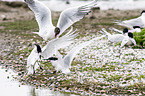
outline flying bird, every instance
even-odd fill
[[[38,61],[42,60],[43,59],[49,59],[47,58],[54,56],[52,55],[56,54],[56,51],[61,48],[63,48],[67,46],[73,42],[74,38],[76,38],[78,33],[75,33],[76,30],[72,32],[72,27],[71,29],[68,33],[63,36],[62,37],[53,39],[47,43],[48,44],[41,49],[41,47],[37,44],[35,44],[36,46],[31,52],[27,59],[27,62],[28,74],[32,74],[36,72],[35,71],[40,65]]]
[[[118,21],[114,23],[117,23],[119,25],[129,27],[127,28],[133,29],[133,26],[141,26],[139,27],[144,28],[145,26],[145,11],[144,9],[141,13],[141,16],[138,17],[133,19],[122,21]]]
[[[39,1],[35,0],[24,0],[28,5],[30,9],[34,12],[37,22],[39,26],[39,32],[32,32],[36,34],[37,34],[42,37],[45,41],[49,39],[52,39],[58,37],[68,28],[73,24],[81,19],[88,14],[91,10],[91,8],[92,8],[97,4],[97,0],[95,0],[91,2],[88,4],[83,5],[81,6],[73,7],[66,9],[61,13],[57,23],[57,24],[56,28],[52,23],[51,12],[49,8],[45,5]]]
[[[133,33],[130,32],[129,31],[127,36],[122,34],[116,34],[110,35],[112,34],[108,33],[103,27],[101,32],[100,30],[101,33],[107,36],[108,40],[114,43],[120,43],[121,41],[121,46],[119,47],[123,47],[125,44],[129,43],[129,44],[132,43],[135,45],[136,45],[136,42],[133,38]],[[130,41],[131,41],[132,42],[130,42]]]
[[[56,55],[58,56],[58,60],[52,61],[51,62],[54,67],[55,65],[56,70],[58,71],[62,71],[62,73],[66,74],[70,73],[70,69],[68,68],[71,68],[71,64],[76,54],[83,48],[87,46],[93,42],[94,40],[98,40],[106,36],[104,35],[100,36],[102,37],[97,37],[89,41],[84,42],[71,49],[65,57],[61,57],[63,56],[57,51]]]

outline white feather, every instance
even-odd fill
[[[51,39],[55,38],[55,31],[54,33],[55,28],[52,23],[51,16],[51,12],[49,8],[47,6],[36,0],[25,0],[25,1],[28,5],[29,7],[34,13],[39,26],[39,33],[35,33],[37,34],[43,38],[44,40]],[[63,11],[60,15],[57,25],[58,28],[60,28],[60,32],[58,36],[57,37],[59,36],[68,28],[73,24],[81,19],[90,12],[91,8],[95,6],[97,2],[97,0],[95,0],[93,1],[88,4],[83,5],[81,6],[69,8]]]
[[[42,52],[41,55],[43,59],[47,59],[52,56],[54,55],[52,54],[56,54],[56,51],[61,48],[63,48],[67,46],[72,43],[75,37],[77,37],[77,33],[74,34],[75,31],[71,32],[70,33],[71,29],[67,34],[59,38],[54,39],[49,42],[48,43],[47,45],[42,48]],[[39,54],[37,52],[35,47],[31,52],[29,56],[28,55],[27,63],[27,67],[31,69],[33,69],[30,67],[34,66],[34,63],[37,67],[37,68],[35,67],[33,68],[37,69],[38,68],[38,65],[36,62],[39,58]],[[27,70],[30,71],[32,70]]]
[[[142,15],[136,18],[132,19],[119,22],[114,22],[117,23],[119,25],[129,27],[127,28],[133,29],[133,26],[141,26],[139,27],[144,28],[145,26],[145,13],[142,13]]]
[[[60,35],[69,27],[73,24],[81,19],[88,14],[91,10],[91,8],[93,8],[97,3],[97,1],[93,1],[88,4],[83,5],[75,7],[69,8],[63,11],[60,15],[60,17],[58,21],[57,26],[58,27],[62,30],[61,31],[59,35]]]
[[[82,43],[71,49],[67,55],[63,58],[61,54],[57,51],[58,61],[52,61],[52,63],[56,68],[57,71],[62,71],[62,73],[69,74],[67,73],[71,73],[70,72],[69,68],[71,68],[71,63],[74,58],[79,51],[83,48],[87,46],[93,42],[94,40],[98,40],[106,36],[104,35],[100,37],[97,37],[89,41]]]

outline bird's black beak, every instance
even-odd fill
[[[46,60],[55,61],[59,59],[56,57],[51,57],[47,59],[43,59]]]

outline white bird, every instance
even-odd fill
[[[97,37],[89,41],[82,43],[71,49],[65,57],[61,57],[63,56],[57,51],[57,54],[58,60],[54,61],[51,61],[52,65],[55,66],[56,70],[58,71],[62,71],[62,73],[69,74],[67,73],[71,73],[70,72],[69,68],[71,68],[71,63],[75,56],[80,50],[86,46],[87,46],[93,42],[94,40],[98,40],[106,36],[104,35],[100,36],[102,37]]]
[[[136,45],[136,41],[133,39],[133,34],[131,32],[128,32],[128,36],[122,34],[114,34],[112,35],[105,30],[104,28],[102,28],[102,31],[100,31],[102,33],[105,34],[108,38],[109,41],[113,42],[113,43],[120,43],[121,42],[121,46],[120,47],[123,47],[124,45],[127,44],[127,43],[130,44],[130,43],[133,43],[134,45]],[[102,32],[103,31],[103,32]]]
[[[35,44],[36,46],[31,52],[27,59],[27,62],[28,74],[30,74],[34,73],[37,68],[39,67],[39,63],[37,61],[41,60],[41,58],[46,59],[47,59],[57,53],[56,52],[56,51],[61,48],[63,48],[67,46],[72,43],[75,37],[77,37],[77,34],[79,33],[73,33],[76,31],[70,32],[73,30],[71,29],[68,33],[63,36],[59,38],[54,39],[48,42],[46,46],[43,47],[41,51],[40,52],[41,47],[37,44]]]
[[[32,32],[35,33],[42,37],[45,41],[49,39],[54,39],[52,38],[58,37],[68,28],[73,24],[81,19],[85,16],[90,12],[92,7],[93,7],[97,4],[97,0],[95,0],[91,2],[88,4],[80,6],[70,8],[66,9],[61,13],[57,23],[57,24],[56,28],[52,23],[51,12],[49,8],[42,3],[36,0],[24,0],[28,5],[30,9],[34,12],[37,22],[39,26],[39,32]]]
[[[139,27],[144,28],[145,26],[145,10],[144,9],[141,13],[141,16],[138,17],[133,19],[122,21],[118,22],[120,21],[116,22],[114,23],[117,23],[119,25],[129,27],[127,28],[133,29],[133,26],[141,26]]]

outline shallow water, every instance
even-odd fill
[[[10,69],[6,70],[8,69],[4,69],[1,65],[0,68],[0,96],[77,96],[75,95],[66,94],[54,91],[52,91],[48,89],[41,88],[41,89],[39,88],[37,89],[31,86],[24,85],[20,85],[20,83],[12,77],[16,77],[17,76],[16,74],[18,73],[16,73]]]

